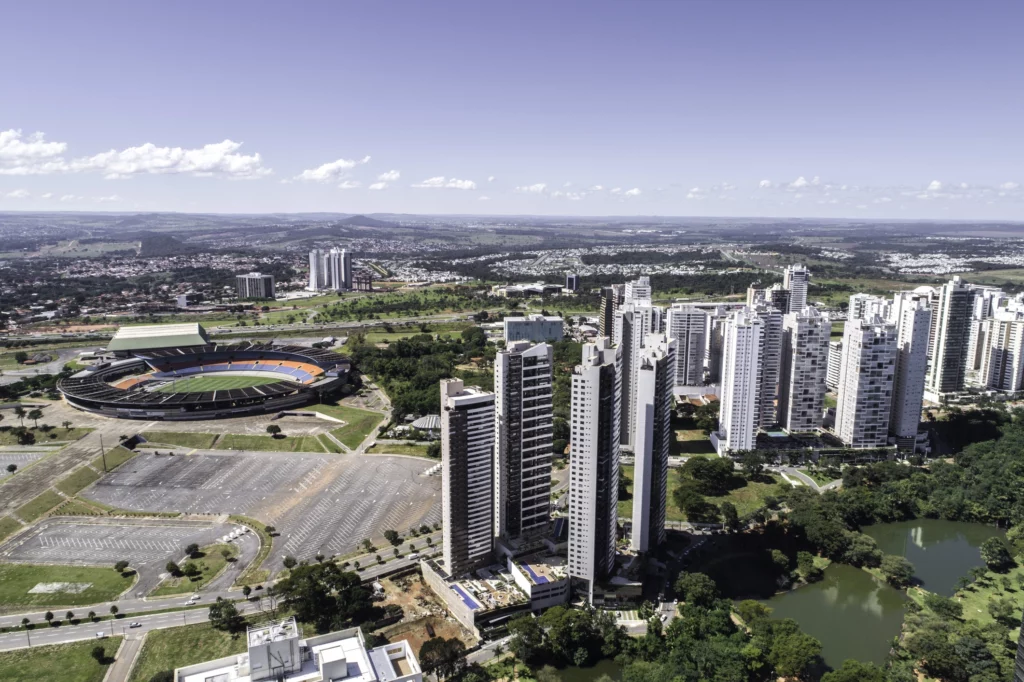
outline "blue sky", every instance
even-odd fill
[[[866,2],[645,0],[526,2],[445,2],[4,3],[0,50],[0,210],[160,210],[229,212],[308,211],[599,215],[781,216],[1024,219],[1024,2]]]

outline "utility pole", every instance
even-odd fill
[[[105,457],[105,450],[103,444],[102,434],[100,434],[100,438],[101,456],[102,457],[104,473],[107,473],[107,467]]]
[[[27,638],[29,648],[31,647],[30,630],[27,626],[26,626],[25,630]]]

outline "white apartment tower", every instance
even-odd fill
[[[318,291],[324,289],[328,280],[328,266],[325,252],[319,249],[314,249],[309,252],[309,283],[306,290],[313,291]]]
[[[782,312],[798,312],[803,310],[807,305],[807,301],[810,276],[809,270],[804,266],[800,264],[796,264],[786,267],[784,272],[783,287],[790,291],[789,300],[789,309]]]
[[[710,314],[705,309],[683,304],[675,304],[667,312],[667,323],[666,328],[669,336],[677,341],[675,386],[703,386],[704,368]]]
[[[626,304],[633,303],[650,305],[652,300],[652,289],[649,276],[640,276],[637,280],[628,282],[625,285],[624,296]]]
[[[842,341],[829,341],[828,367],[826,377],[826,387],[833,392],[838,390],[842,357]]]
[[[466,386],[459,379],[445,379],[440,382],[441,398],[443,555],[446,571],[453,576],[462,575],[490,562],[493,548],[494,508],[495,394]]]
[[[887,445],[891,410],[897,346],[896,326],[878,318],[871,320],[848,320],[845,325],[835,425],[835,432],[845,445],[852,448],[864,448],[883,447]]]
[[[964,390],[967,364],[971,321],[975,292],[957,275],[952,280],[941,287],[936,305],[932,307],[933,312],[931,342],[929,357],[930,361],[926,382],[926,397],[940,403],[943,395]]]
[[[732,312],[724,324],[721,374],[719,431],[711,437],[719,454],[723,455],[729,452],[754,449],[756,444],[757,420],[759,395],[760,351],[762,345],[763,321],[747,309]]]
[[[616,344],[621,350],[622,396],[621,401],[620,444],[627,449],[632,449],[635,438],[634,405],[637,388],[637,368],[639,364],[639,359],[649,336],[659,331],[661,326],[662,309],[645,304],[632,304],[628,302],[619,311],[616,326]]]
[[[984,387],[988,389],[1014,393],[1024,390],[1024,313],[1013,311],[1002,310],[997,312],[993,318],[985,321],[986,331],[986,345],[983,364],[985,381]]]
[[[766,304],[755,306],[753,313],[762,320],[761,347],[759,353],[758,376],[758,399],[756,423],[759,428],[769,429],[778,422],[777,400],[780,378],[783,326],[783,311]]]
[[[318,249],[311,250],[309,254],[309,270],[310,276],[307,290],[313,291],[330,290],[338,291],[352,289],[353,283],[351,253],[343,249],[333,248],[329,251]]]
[[[790,433],[814,432],[821,426],[827,375],[831,322],[813,307],[806,307],[803,311],[790,313],[783,317],[782,352],[778,408],[779,424]]]
[[[667,498],[668,463],[672,433],[671,424],[675,370],[676,341],[663,334],[651,334],[640,356],[637,371],[637,392],[634,405],[636,432],[634,447],[634,473],[631,548],[638,552],[649,552],[664,542]]]
[[[582,584],[592,604],[595,585],[610,577],[614,566],[618,511],[619,442],[620,398],[620,354],[605,336],[583,346],[581,364],[575,367],[572,378],[570,434],[571,441],[569,505],[568,571],[570,576]]]
[[[894,383],[889,431],[895,438],[900,449],[912,451],[915,447],[921,416],[927,367],[927,356],[931,314],[927,297],[902,297],[898,294],[894,299],[893,320],[897,327],[897,351],[894,376]]]
[[[991,327],[987,322],[1008,303],[1009,297],[1002,291],[994,288],[978,287],[972,308],[972,312],[968,342],[968,356],[965,374],[965,381],[966,385],[977,388],[985,388],[988,382],[988,374],[984,367],[989,341],[986,336]]]
[[[496,421],[495,426],[495,535],[508,541],[530,540],[548,530],[550,518],[549,506],[553,433],[552,428],[553,415],[552,346],[545,343],[532,344],[525,340],[510,344],[496,355],[494,377]]]

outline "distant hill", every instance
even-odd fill
[[[395,223],[379,220],[361,215],[356,215],[339,221],[335,224],[340,225],[346,225],[363,227],[386,228],[395,228],[399,226]]]
[[[164,234],[145,232],[140,232],[136,238],[141,242],[140,257],[151,257],[180,255],[194,252],[198,250],[197,246],[184,243],[172,236]]]

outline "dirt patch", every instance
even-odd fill
[[[468,648],[476,644],[477,639],[452,617],[447,617],[445,608],[418,574],[414,574],[393,579],[384,579],[380,582],[384,587],[385,599],[377,604],[384,606],[396,603],[403,608],[404,618],[400,621],[377,632],[392,642],[407,639],[414,652],[418,652],[425,641],[432,637],[427,630],[428,624],[433,630],[434,636],[448,638],[459,638]]]

